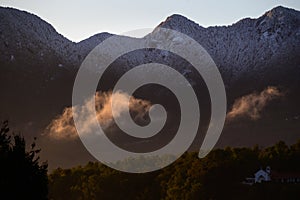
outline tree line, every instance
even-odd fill
[[[80,166],[69,169],[63,169],[59,168],[53,171],[49,176],[49,199],[119,199],[154,200],[158,199],[171,200],[178,199],[182,200],[217,199],[300,199],[300,184],[285,184],[268,182],[259,184],[255,184],[251,186],[242,184],[246,177],[253,177],[254,173],[262,167],[270,166],[280,172],[300,172],[300,139],[296,144],[289,146],[283,142],[279,142],[273,146],[262,149],[257,146],[250,148],[234,148],[228,147],[224,149],[217,149],[210,152],[209,155],[202,159],[198,159],[196,152],[190,152],[186,153],[171,165],[161,170],[149,173],[141,174],[131,174],[117,171],[107,167],[99,162],[91,162],[84,166]]]
[[[187,152],[171,165],[158,171],[141,174],[133,174],[121,172],[110,168],[98,162],[90,162],[83,166],[79,166],[68,169],[57,168],[49,174],[47,170],[47,163],[41,162],[38,155],[41,150],[36,147],[35,140],[27,149],[25,139],[19,134],[10,133],[7,121],[2,124],[0,131],[0,199],[46,199],[63,200],[67,199],[74,200],[115,199],[146,200],[162,199],[166,200],[181,199],[185,200],[202,199],[294,199],[300,199],[300,184],[293,184],[269,182],[251,185],[242,184],[246,177],[251,177],[261,167],[271,166],[274,170],[281,172],[300,172],[300,140],[295,144],[288,146],[282,141],[270,147],[262,148],[255,146],[251,148],[235,148],[229,147],[222,149],[216,149],[210,152],[205,158],[199,159],[196,152]],[[128,165],[128,161],[124,161],[123,165]]]

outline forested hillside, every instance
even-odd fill
[[[188,200],[193,199],[294,199],[300,199],[300,184],[276,183],[272,182],[258,183],[251,186],[242,184],[246,177],[253,177],[254,173],[262,167],[271,166],[271,169],[280,172],[299,172],[300,166],[300,140],[292,146],[287,146],[284,142],[280,142],[273,146],[267,148],[261,149],[257,146],[250,148],[232,148],[218,149],[211,152],[207,157],[200,159],[197,157],[197,153],[187,153],[169,167],[155,172],[143,174],[130,174],[117,171],[109,168],[99,163],[93,163],[91,162],[84,166],[80,166],[70,169],[63,169],[59,168],[53,171],[49,176],[49,195],[50,199],[151,199],[184,199]]]

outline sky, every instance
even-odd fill
[[[219,25],[229,25],[236,22],[241,19],[247,17],[255,18],[260,16],[272,8],[279,5],[300,10],[300,0],[218,0],[132,0],[108,0],[74,0],[70,1],[52,0],[0,0],[0,5],[6,7],[11,7],[30,12],[37,15],[51,24],[60,33],[69,39],[77,42],[87,38],[97,33],[104,32],[108,32],[118,34],[138,29],[147,28],[153,28],[163,21],[169,16],[173,14],[181,14],[205,27]]]

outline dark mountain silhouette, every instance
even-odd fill
[[[258,120],[240,119],[226,124],[218,145],[248,146],[253,144],[270,145],[281,139],[289,143],[293,143],[299,138],[300,94],[300,12],[292,9],[279,6],[269,11],[257,19],[243,19],[232,25],[205,28],[180,15],[172,15],[159,25],[159,27],[169,28],[186,34],[198,41],[208,52],[216,63],[223,77],[227,93],[229,110],[236,98],[255,92],[259,92],[269,86],[275,86],[284,92],[284,97],[272,102],[263,110],[262,117]],[[39,136],[44,155],[48,158],[50,167],[61,165],[68,166],[85,162],[91,159],[79,140],[69,141],[53,141],[41,134],[54,117],[61,113],[65,107],[71,106],[72,87],[76,73],[81,63],[88,53],[97,45],[113,34],[105,33],[100,33],[78,43],[74,43],[58,33],[50,24],[32,14],[14,9],[0,7],[0,71],[1,97],[0,112],[1,118],[9,119],[11,123],[23,131],[26,137]],[[183,61],[171,54],[167,59],[158,51],[143,50],[122,57],[113,66],[114,70],[105,81],[104,90],[111,89],[110,85],[127,69],[139,64],[155,61],[166,63],[184,73],[181,68]],[[191,81],[195,81],[195,89],[207,94],[204,83],[191,71],[184,75]],[[204,106],[204,123],[209,117],[209,100],[203,100],[201,109]],[[154,94],[151,100],[160,102]],[[159,88],[152,87],[148,89],[156,92]],[[35,134],[26,136],[26,131]],[[171,102],[167,97],[163,103]],[[142,91],[141,96],[150,94]]]

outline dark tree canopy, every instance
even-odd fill
[[[107,199],[154,200],[158,199],[169,200],[179,199],[181,200],[234,199],[296,199],[300,199],[300,184],[284,184],[272,182],[257,184],[251,186],[242,184],[246,177],[252,177],[259,168],[270,165],[272,169],[284,172],[300,172],[300,140],[296,144],[289,146],[282,142],[277,143],[273,146],[261,149],[256,146],[252,148],[234,148],[228,147],[224,149],[217,149],[210,152],[209,155],[202,159],[197,158],[197,153],[186,153],[175,162],[164,169],[149,173],[143,174],[130,174],[117,171],[97,162],[93,163],[89,163],[85,166],[80,166],[69,169],[63,169],[59,168],[53,171],[49,176],[49,198],[58,200],[70,199],[79,200],[86,199],[90,200]]]
[[[33,142],[29,151],[26,151],[26,144],[24,138],[20,135],[15,135],[9,134],[8,122],[6,120],[2,125],[0,132],[0,199],[11,199],[29,199],[33,200],[36,199],[40,200],[47,199],[48,191],[47,164],[45,163],[40,164],[38,154],[41,150],[36,148],[35,142]]]

